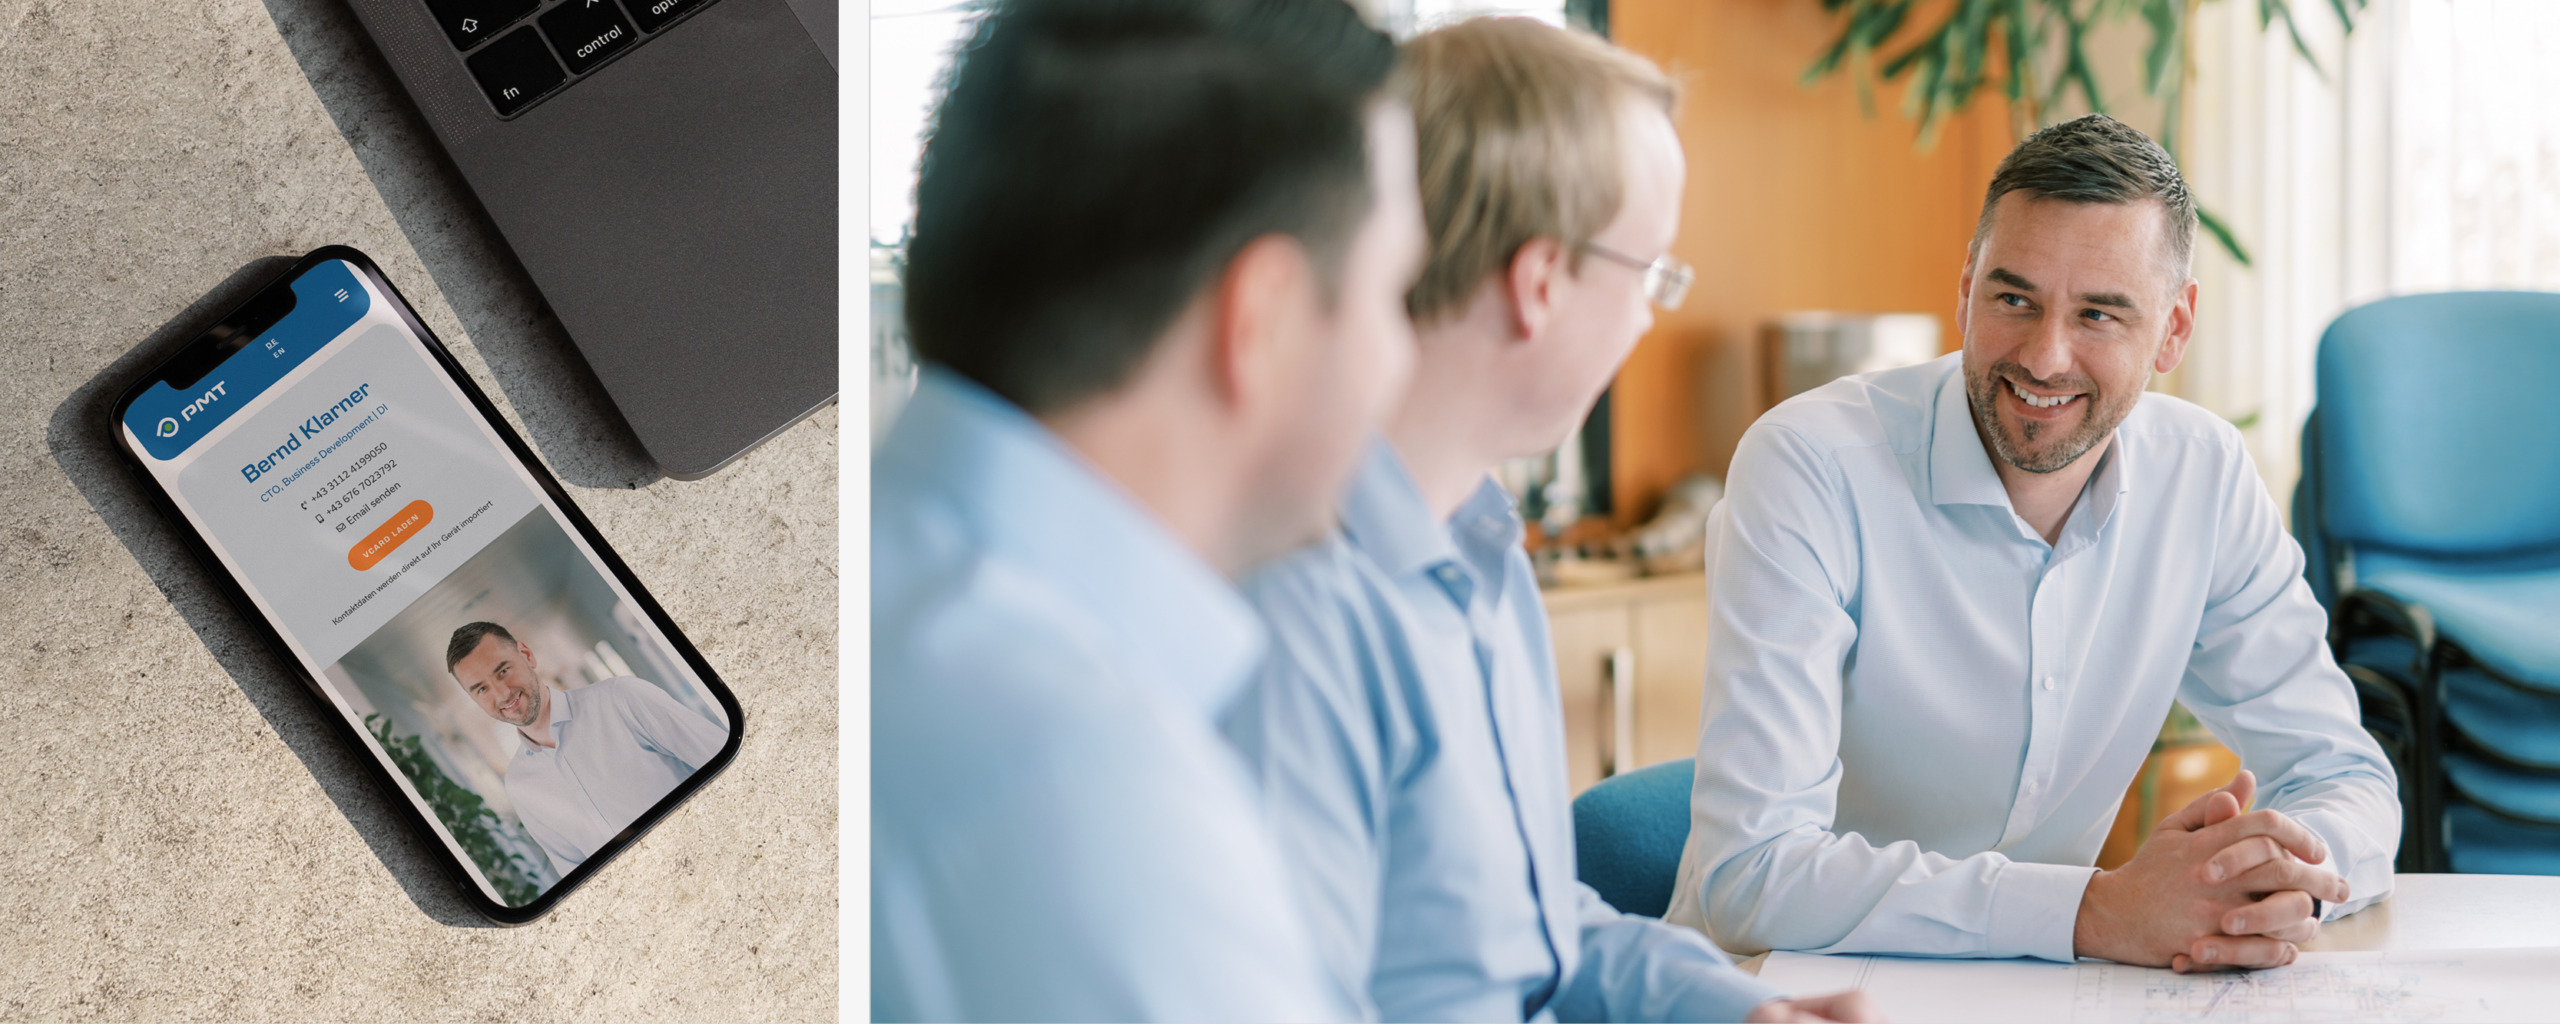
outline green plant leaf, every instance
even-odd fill
[[[2324,68],[2308,47],[2293,16],[2288,0],[2260,0],[2261,31],[2268,29],[2277,19],[2282,21],[2297,54],[2310,66],[2316,77],[2326,85],[2329,81]]]
[[[2008,0],[2005,23],[2002,28],[2006,53],[2006,80],[2003,88],[2007,99],[2014,104],[2033,94],[2032,81],[2034,77],[2031,58],[2039,35],[2028,14],[2028,0]]]
[[[2177,156],[2192,37],[2189,0],[1956,0],[1945,18],[1915,34],[1902,31],[1917,0],[1820,0],[1822,9],[1842,18],[1840,33],[1819,52],[1802,77],[1807,86],[1833,73],[1848,73],[1858,81],[1861,111],[1873,118],[1872,82],[1906,82],[1901,112],[1916,124],[1915,147],[1929,149],[1947,120],[1961,115],[1984,89],[1994,60],[2002,65],[2002,93],[2022,125],[2043,123],[2071,91],[2078,89],[2093,112],[2109,113],[2100,74],[2135,73],[2146,94],[2163,102],[2165,112],[2157,142]],[[2088,54],[2087,36],[2102,21],[2141,17],[2151,34],[2137,66],[2100,65]],[[2324,82],[2329,77],[2301,34],[2290,0],[2256,0],[2262,33],[2281,21],[2294,50]],[[2208,211],[2198,208],[2200,223],[2238,264],[2251,266],[2251,257],[2233,232]],[[2349,33],[2370,0],[2326,0]],[[2060,59],[2049,77],[2039,69],[2039,56],[2051,52],[2058,32]],[[1875,55],[1891,50],[1891,55],[1875,68]],[[1996,55],[1992,35],[2001,36]]]
[[[2160,93],[2164,78],[2183,51],[2180,38],[2185,7],[2181,0],[2143,0],[2142,15],[2152,30],[2151,42],[2145,53],[2144,80],[2146,92],[2155,96]]]
[[[396,734],[388,717],[377,712],[364,715],[365,726],[428,804],[430,809],[509,906],[522,906],[541,894],[540,872],[519,849],[538,848],[522,828],[501,818],[478,794],[454,781],[424,748],[418,736]]]
[[[2216,216],[2199,203],[2196,210],[2201,227],[2205,228],[2237,263],[2244,267],[2254,266],[2251,257],[2231,230]]]
[[[1800,77],[1800,84],[1809,87],[1838,68],[1858,35],[1858,24],[1853,20],[1851,24],[1843,28],[1840,34],[1805,70]]]

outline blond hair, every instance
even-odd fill
[[[1411,98],[1418,129],[1420,186],[1430,238],[1428,263],[1408,297],[1409,313],[1425,324],[1465,304],[1486,276],[1501,271],[1521,246],[1536,238],[1554,237],[1572,249],[1569,266],[1579,270],[1580,246],[1617,217],[1624,193],[1616,104],[1623,96],[1658,104],[1668,115],[1677,101],[1677,86],[1650,61],[1586,33],[1516,17],[1481,17],[1438,28],[1406,43],[1403,90]]]

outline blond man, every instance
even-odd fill
[[[1411,389],[1339,507],[1341,535],[1259,574],[1246,589],[1273,627],[1274,649],[1262,678],[1225,724],[1260,774],[1269,813],[1331,969],[1386,1020],[1775,1020],[1865,1015],[1861,996],[1795,1002],[1734,968],[1699,932],[1617,912],[1576,878],[1558,692],[1546,625],[1511,499],[1487,475],[1501,459],[1553,449],[1581,419],[1652,319],[1647,304],[1676,305],[1688,272],[1669,256],[1686,168],[1670,117],[1675,90],[1653,65],[1590,37],[1519,19],[1480,19],[1433,31],[1406,46],[1431,257],[1410,299],[1419,350]]]

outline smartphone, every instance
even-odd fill
[[[743,740],[743,716],[732,694],[369,258],[350,247],[316,249],[123,392],[113,411],[117,447],[218,583],[306,685],[397,807],[434,850],[474,910],[504,925],[536,920],[724,768]]]

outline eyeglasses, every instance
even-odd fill
[[[1694,271],[1690,266],[1667,253],[1655,260],[1645,261],[1592,242],[1583,242],[1582,249],[1644,272],[1643,287],[1648,300],[1665,312],[1678,309],[1694,281]]]

